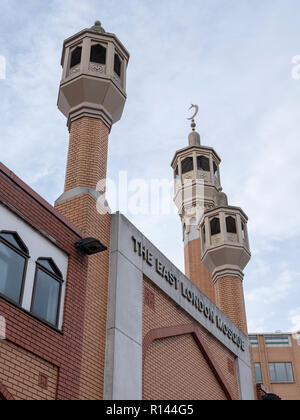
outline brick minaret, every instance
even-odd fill
[[[216,196],[220,187],[220,182],[219,167],[221,160],[212,148],[201,145],[200,136],[195,130],[195,123],[192,124],[193,131],[189,136],[189,146],[183,149],[177,151],[171,165],[174,171],[175,185],[175,196],[174,201],[178,208],[182,223],[185,260],[185,271],[188,278],[211,300],[215,303],[215,290],[211,273],[201,260],[202,244],[200,225],[205,209],[215,208],[215,204]]]
[[[61,112],[67,117],[70,134],[68,158],[64,193],[56,202],[55,207],[88,236],[96,238],[109,248],[110,240],[110,214],[101,215],[97,212],[96,201],[103,203],[104,182],[100,192],[96,189],[98,181],[105,180],[107,167],[108,138],[112,125],[121,118],[126,99],[126,71],[129,58],[129,54],[116,36],[105,32],[98,20],[92,28],[83,30],[65,41],[63,47],[62,60],[63,74],[59,92],[58,105]],[[80,399],[102,399],[105,352],[106,328],[106,316],[109,264],[109,250],[87,258],[88,270],[84,330],[83,353],[81,372]]]
[[[244,276],[243,271],[251,258],[247,229],[247,223],[248,219],[246,215],[240,208],[229,206],[226,198],[218,200],[217,205],[214,209],[206,211],[201,225],[201,229],[203,237],[202,260],[207,267],[211,270],[216,292],[216,305],[247,335],[247,325],[243,285],[243,280]]]
[[[189,146],[176,152],[172,165],[175,176],[175,202],[179,210],[183,228],[183,236],[185,248],[185,264],[186,274],[196,286],[214,302],[239,328],[247,334],[247,325],[243,286],[243,271],[251,258],[247,229],[247,216],[240,208],[229,206],[227,196],[222,192],[219,167],[221,160],[213,149],[201,145],[200,136],[195,130],[195,124],[193,120],[192,125],[193,131],[189,136]]]

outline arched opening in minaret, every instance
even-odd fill
[[[118,54],[115,54],[114,61],[114,71],[121,79],[122,63],[122,62]]]
[[[210,223],[211,232],[211,236],[217,235],[221,233],[220,219],[216,217],[217,218],[212,219]]]
[[[237,234],[237,227],[235,218],[231,217],[233,216],[228,216],[226,219],[226,225],[227,231],[228,233]]]
[[[216,163],[214,161],[213,163],[213,167],[214,175],[217,182],[219,180],[218,175],[218,167]]]
[[[246,238],[245,225],[242,221],[242,237],[245,242]]]
[[[203,156],[198,156],[197,159],[197,169],[200,170],[208,172],[210,171],[210,166],[209,159],[207,157]]]
[[[206,248],[206,231],[205,226],[203,226],[202,231],[202,245],[203,249]]]
[[[189,172],[193,171],[194,166],[193,163],[193,158],[191,157],[186,157],[182,162],[182,173],[183,175]]]
[[[82,47],[78,47],[72,52],[71,57],[70,69],[80,64],[81,62],[82,51]]]
[[[106,48],[99,44],[96,44],[91,47],[90,61],[94,63],[105,65],[106,63]]]

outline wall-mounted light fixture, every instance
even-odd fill
[[[76,249],[88,255],[93,255],[107,250],[107,247],[101,243],[98,239],[94,238],[85,238],[75,244]]]

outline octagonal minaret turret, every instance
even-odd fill
[[[215,300],[215,293],[214,286],[212,282],[211,273],[201,261],[201,234],[200,225],[205,210],[215,208],[217,195],[221,185],[219,166],[222,161],[213,148],[201,145],[201,140],[200,135],[196,130],[196,125],[194,119],[195,115],[192,119],[192,131],[188,138],[188,146],[176,152],[171,164],[174,172],[175,190],[174,201],[178,209],[182,224],[185,255],[185,268],[186,274],[196,286],[214,302]],[[194,105],[192,107],[198,108],[198,106]]]
[[[86,275],[82,291],[85,295],[84,322],[83,328],[85,332],[83,339],[80,384],[78,391],[79,399],[98,399],[104,396],[103,364],[98,362],[105,359],[105,338],[103,334],[107,319],[107,299],[109,278],[111,219],[105,200],[105,186],[107,174],[107,163],[109,136],[112,126],[121,118],[126,99],[126,72],[129,54],[116,35],[105,32],[98,20],[92,28],[83,30],[64,41],[62,55],[63,74],[59,89],[58,106],[60,110],[66,117],[70,135],[64,192],[55,202],[56,209],[89,238],[96,239],[106,246],[107,250],[87,258],[79,251],[86,270]]]
[[[229,206],[227,196],[222,190],[220,178],[220,159],[214,149],[201,145],[200,135],[195,131],[196,125],[193,116],[192,121],[192,132],[189,136],[189,146],[177,151],[171,165],[174,171],[175,187],[175,194],[174,201],[178,208],[182,223],[185,254],[185,268],[186,274],[196,286],[212,300],[241,329],[247,334],[247,326],[243,287],[243,271],[251,258],[247,228],[248,219],[245,213],[238,207]],[[198,110],[197,105],[193,106]]]
[[[64,41],[61,63],[63,68],[63,73],[59,91],[58,106],[61,111],[68,119],[68,126],[70,127],[72,122],[84,116],[88,116],[101,119],[110,129],[113,123],[117,122],[121,118],[126,99],[126,72],[129,59],[129,54],[118,38],[114,34],[108,33],[103,29],[100,22],[96,21],[94,26],[89,29],[85,29]]]

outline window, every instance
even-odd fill
[[[213,166],[214,174],[217,178],[218,175],[218,167],[215,162],[213,162]]]
[[[226,225],[227,231],[228,233],[237,234],[237,230],[236,221],[234,217],[228,216],[226,219]]]
[[[118,54],[115,54],[114,63],[114,71],[121,79],[121,75],[122,63],[120,57],[119,58]]]
[[[2,231],[0,234],[0,294],[6,297],[15,303],[21,304],[23,287],[24,283],[27,265],[27,262],[29,258],[28,250],[17,233],[13,232]]]
[[[256,383],[262,383],[262,376],[261,365],[260,363],[256,363],[254,364],[256,379]]]
[[[70,68],[77,66],[79,63],[80,65],[82,52],[82,47],[78,47],[72,52],[71,57],[71,61]]]
[[[292,367],[292,363],[269,363],[269,371],[271,383],[293,383],[294,381],[293,371]]]
[[[63,281],[61,273],[55,264],[52,259],[40,258],[37,262],[35,281],[31,310],[32,313],[41,319],[54,326],[58,325],[61,291]]]
[[[210,166],[209,159],[207,157],[203,156],[199,156],[198,158],[197,156],[197,166],[198,170],[202,170],[208,172],[210,171]]]
[[[290,336],[286,335],[275,335],[273,336],[265,336],[265,342],[267,347],[290,347],[291,345],[291,343]]]
[[[179,178],[179,172],[178,167],[177,165],[175,172],[175,179],[178,180]]]
[[[258,347],[258,337],[256,336],[251,336],[249,337],[250,345],[253,347]]]
[[[191,157],[186,157],[182,162],[182,174],[185,174],[189,172],[193,171],[193,166],[194,168],[193,162],[193,158]]]
[[[246,239],[246,228],[244,222],[242,222],[242,235],[244,242]]]
[[[211,231],[211,235],[213,236],[221,233],[220,223],[220,219],[218,218],[214,218],[210,223]]]
[[[99,44],[95,45],[94,44],[91,48],[90,60],[91,62],[105,65],[106,63],[106,48]]]
[[[203,243],[205,247],[206,245],[206,231],[205,226],[203,226],[202,231]]]

